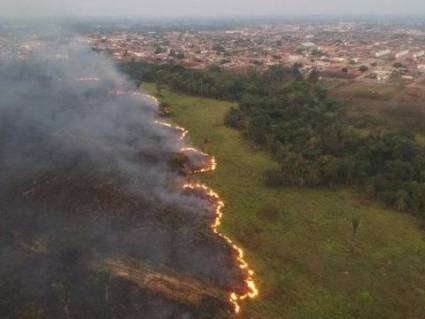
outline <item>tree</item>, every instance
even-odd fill
[[[157,95],[160,96],[162,95],[162,85],[160,81],[156,81],[155,83],[156,91]]]
[[[359,68],[359,71],[363,73],[367,71],[368,71],[369,68],[365,65],[361,65]]]
[[[313,69],[310,73],[308,77],[308,80],[313,83],[317,83],[319,81],[320,77],[320,75],[317,69]]]
[[[409,194],[404,190],[402,189],[398,191],[396,195],[396,201],[397,209],[400,211],[404,211],[408,208],[409,200],[410,202]]]
[[[158,45],[155,49],[154,53],[157,54],[159,54],[164,52],[164,49],[159,46]]]
[[[357,234],[358,230],[360,226],[360,217],[356,216],[354,217],[352,217],[350,221],[352,229],[353,238],[355,238]]]

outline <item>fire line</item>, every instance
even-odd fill
[[[214,233],[228,243],[235,253],[236,255],[236,262],[238,266],[243,272],[245,277],[244,281],[248,290],[245,294],[240,294],[234,291],[229,294],[229,302],[233,305],[233,309],[236,314],[240,313],[241,307],[239,302],[248,298],[252,299],[258,296],[259,292],[254,280],[254,272],[245,259],[243,249],[233,242],[230,238],[219,231],[219,228],[222,222],[223,214],[224,202],[216,192],[206,185],[199,183],[187,183],[183,185],[183,189],[187,190],[200,191],[213,200],[216,206],[215,213],[215,218],[213,222],[210,226]],[[202,168],[194,171],[191,173],[201,173],[216,170],[217,164],[215,157],[207,154],[195,148],[189,147],[184,147],[179,151],[195,151],[205,156],[208,156],[212,159]],[[180,140],[184,140],[189,131],[182,127],[161,121],[156,121],[156,123],[164,127],[171,128],[180,133]],[[158,103],[156,98],[152,97],[157,103]]]

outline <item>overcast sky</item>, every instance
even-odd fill
[[[152,17],[195,16],[243,16],[309,14],[379,14],[404,15],[408,14],[425,15],[425,0],[0,0],[0,15],[7,16],[116,16],[147,16]]]

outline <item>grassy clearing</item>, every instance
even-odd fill
[[[401,84],[387,83],[380,83],[340,80],[333,79],[331,80],[327,79],[322,82],[328,89],[331,97],[345,105],[344,112],[347,119],[353,123],[361,124],[366,131],[370,132],[378,129],[387,128],[400,129],[409,131],[415,134],[419,143],[424,144],[425,136],[425,109],[423,103],[425,96],[425,87],[415,86],[406,86]]]
[[[394,96],[401,93],[405,89],[401,86],[396,84],[382,83],[377,83],[354,81],[338,81],[340,82],[339,86],[331,82],[328,86],[332,94],[336,97],[348,99],[356,98],[383,101],[387,101],[391,100]]]
[[[243,140],[238,131],[223,126],[223,116],[233,103],[178,94],[163,89],[162,100],[172,105],[172,120],[190,130],[190,142],[216,156],[218,163],[217,171],[199,177],[220,193],[226,204],[222,230],[245,248],[248,260],[256,271],[261,297],[244,305],[243,318],[267,319],[282,318],[312,319],[351,318],[392,319],[425,318],[425,235],[414,218],[385,208],[375,203],[368,202],[350,190],[304,189],[291,188],[271,189],[265,187],[262,180],[263,170],[277,165],[267,154],[253,149]],[[361,221],[357,233],[353,235],[352,219]],[[145,83],[144,88],[155,94],[155,85]],[[267,207],[276,207],[279,213],[271,213]]]

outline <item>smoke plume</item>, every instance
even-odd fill
[[[32,50],[24,57],[8,57],[0,65],[0,318],[222,318],[227,306],[207,299],[198,305],[183,302],[148,286],[142,287],[129,276],[122,278],[112,274],[107,261],[130,260],[173,278],[188,277],[225,292],[241,285],[241,275],[233,262],[231,249],[209,229],[214,212],[208,199],[181,190],[183,179],[170,164],[170,160],[182,146],[177,134],[155,124],[157,107],[149,97],[136,93],[137,89],[105,58],[73,44],[47,44]]]

